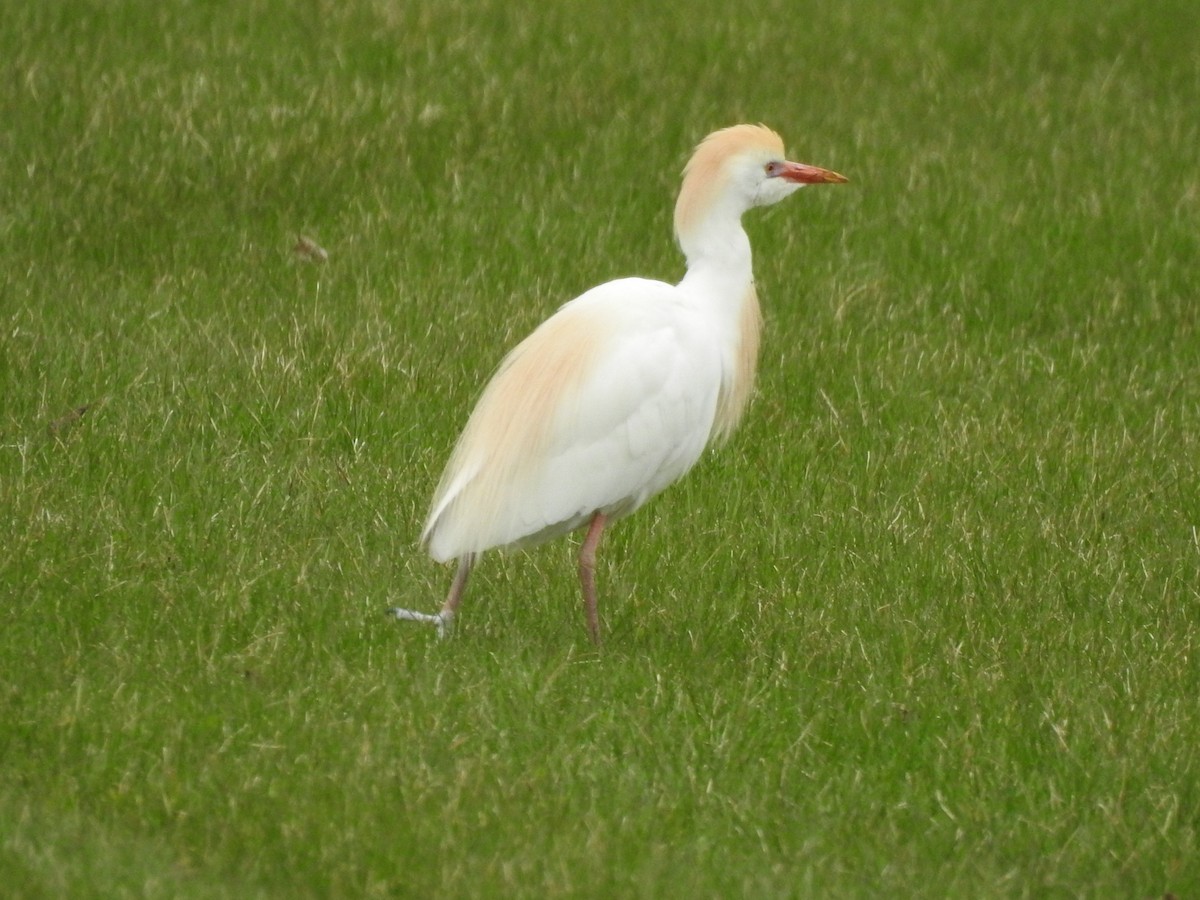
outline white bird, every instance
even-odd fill
[[[709,442],[725,440],[743,415],[754,384],[762,319],[752,273],[751,247],[740,218],[750,208],[776,203],[809,183],[844,183],[847,179],[833,171],[785,160],[781,137],[765,126],[737,125],[706,136],[686,166],[674,216],[675,235],[688,263],[679,285],[638,278],[615,279],[592,289],[563,306],[507,355],[483,392],[453,452],[433,498],[421,540],[436,561],[458,560],[457,572],[442,610],[434,615],[395,608],[398,618],[435,623],[442,635],[456,614],[475,560],[489,549],[530,546],[588,525],[578,561],[588,634],[598,644],[600,635],[594,574],[596,551],[606,524],[633,512],[692,468]]]

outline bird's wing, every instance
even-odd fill
[[[721,375],[719,342],[704,318],[693,312],[671,285],[639,279],[622,279],[593,289],[560,309],[509,354],[483,393],[459,441],[437,491],[423,537],[435,558],[447,559],[492,547],[535,542],[577,527],[598,509],[616,516],[630,512],[685,473],[699,457],[710,433]]]

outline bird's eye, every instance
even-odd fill
[[[769,177],[774,177],[778,175],[780,170],[780,164],[776,161],[767,162],[764,168],[765,174]]]

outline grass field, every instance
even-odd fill
[[[6,3],[0,51],[0,893],[13,897],[1151,897],[1200,897],[1200,41],[1194,0],[1151,2],[643,3],[170,2]],[[607,538],[599,576],[607,642],[599,652],[587,642],[573,571],[574,540],[482,562],[452,642],[383,617],[388,605],[437,609],[451,575],[415,547],[428,498],[476,392],[504,351],[561,302],[616,275],[680,276],[669,223],[680,168],[701,135],[737,121],[764,121],[783,133],[793,157],[846,173],[852,184],[810,191],[748,220],[767,323],[758,396],[734,441]],[[299,234],[327,249],[328,261],[297,258]]]

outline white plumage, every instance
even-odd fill
[[[742,415],[753,386],[761,321],[752,275],[750,245],[739,219],[750,207],[778,202],[806,183],[839,183],[847,179],[827,170],[785,161],[780,137],[763,126],[740,125],[713,133],[700,144],[686,168],[675,215],[676,234],[689,266],[679,285],[632,277],[608,282],[567,303],[510,352],[484,390],[460,438],[434,496],[422,539],[436,561],[459,560],[458,572],[442,611],[435,616],[395,609],[397,617],[435,622],[441,631],[456,613],[474,559],[488,549],[532,545],[590,524],[580,556],[580,573],[590,637],[600,640],[594,582],[594,555],[606,522],[630,514],[693,467],[711,438],[726,438]]]

